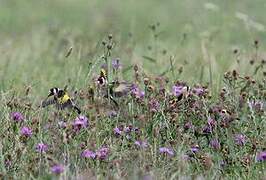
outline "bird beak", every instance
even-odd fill
[[[47,96],[49,97],[53,95],[53,93],[51,91],[50,94]]]

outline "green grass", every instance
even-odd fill
[[[265,178],[265,163],[256,163],[256,154],[266,148],[265,133],[265,110],[261,113],[252,112],[246,105],[243,109],[238,109],[239,104],[238,100],[242,94],[240,90],[248,81],[239,79],[228,84],[224,77],[226,71],[237,70],[241,77],[250,76],[256,80],[256,84],[245,89],[248,98],[263,101],[265,109],[265,64],[254,74],[255,70],[266,57],[264,52],[266,39],[264,27],[266,23],[264,10],[266,5],[263,0],[220,1],[190,0],[182,1],[170,0],[166,2],[158,0],[147,0],[143,2],[116,0],[107,1],[97,0],[52,0],[42,1],[30,0],[24,1],[0,0],[0,116],[2,127],[0,131],[0,173],[3,177],[19,179],[48,179],[57,178],[49,170],[54,163],[62,163],[67,170],[60,176],[75,178],[88,175],[102,179],[108,177],[116,179],[123,178],[138,179],[149,173],[155,179],[195,178],[202,177],[209,179]],[[104,62],[102,41],[107,39],[108,34],[113,34],[115,45],[109,59],[120,58],[123,67],[118,78],[131,82],[135,81],[133,66],[138,64],[141,81],[139,86],[144,89],[143,79],[148,77],[157,92],[159,85],[155,83],[155,78],[163,74],[170,82],[164,86],[169,93],[176,80],[186,81],[192,87],[196,84],[207,85],[212,98],[195,99],[204,104],[199,113],[188,108],[185,103],[180,105],[177,114],[165,112],[169,104],[167,98],[158,100],[163,110],[152,115],[149,111],[149,100],[160,98],[156,92],[146,96],[142,106],[134,98],[126,97],[118,102],[123,108],[118,111],[102,98],[93,103],[86,97],[82,99],[82,93],[87,93],[89,86],[94,84],[94,79],[99,75],[100,67]],[[185,132],[183,126],[189,118],[197,128],[202,128],[208,116],[212,116],[208,109],[219,103],[239,119],[232,124],[230,128],[217,130],[212,136],[220,139],[229,150],[229,158],[233,163],[224,169],[219,166],[224,157],[224,152],[211,150],[205,137],[196,138],[192,132]],[[90,127],[73,136],[70,125],[77,116],[72,112],[68,118],[65,113],[57,116],[53,108],[39,109],[38,107],[52,87],[64,87],[66,84],[71,94],[78,90],[77,104],[83,109],[83,114],[89,117]],[[105,144],[110,148],[110,155],[106,161],[84,159],[79,156],[83,150],[80,144],[85,144],[85,148],[96,150]],[[140,136],[134,136],[132,141],[114,137],[113,127],[130,124],[139,127],[142,132]],[[199,144],[202,152],[190,162],[182,159],[193,144]],[[247,136],[248,142],[243,148],[234,145],[233,134],[241,132]],[[20,136],[19,129],[23,125],[31,126],[35,134],[26,141]],[[9,114],[13,111],[21,111],[27,120],[21,124],[13,123]],[[176,156],[170,158],[159,154],[157,149],[162,146],[173,147]],[[49,144],[49,152],[42,156],[35,151],[36,144],[42,141]],[[137,150],[133,144],[139,138],[148,140],[150,147],[145,150]],[[225,101],[221,101],[219,92],[224,85],[229,91]],[[211,156],[212,165],[209,169],[202,162],[202,156]],[[69,126],[65,129],[58,129],[57,122],[64,117]],[[119,116],[110,119],[105,115],[111,110],[116,110]],[[251,162],[247,167],[242,164],[243,156],[249,156]],[[252,151],[253,140],[259,141],[256,150]],[[68,59],[65,55],[70,47],[74,48]],[[212,9],[206,8],[210,2],[217,6]],[[7,159],[12,159],[11,166],[4,165]],[[254,40],[259,40],[258,51],[254,46]],[[33,110],[23,107],[29,103],[33,106]],[[237,55],[232,52],[236,48],[240,51]],[[236,17],[236,13],[243,13],[242,17]],[[250,60],[255,60],[254,66],[249,64]],[[25,96],[26,88],[29,88],[29,95]],[[14,103],[13,106],[6,106],[8,102]],[[155,30],[151,29],[152,24],[156,26]]]

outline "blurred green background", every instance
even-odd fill
[[[253,58],[254,50],[253,43],[254,39],[258,39],[260,43],[260,54],[263,55],[263,43],[266,39],[264,23],[266,24],[265,14],[266,2],[262,0],[222,0],[207,1],[203,0],[170,0],[166,1],[156,0],[137,1],[133,0],[111,0],[107,1],[99,0],[45,0],[41,1],[33,0],[0,0],[0,75],[1,79],[0,90],[6,91],[12,88],[19,88],[29,86],[33,87],[33,94],[46,93],[48,88],[55,86],[63,86],[68,83],[77,88],[86,86],[85,82],[98,72],[97,66],[101,63],[100,57],[102,53],[101,42],[111,32],[116,42],[116,46],[112,54],[113,58],[120,57],[124,68],[136,63],[142,68],[144,72],[150,76],[163,74],[173,79],[180,79],[187,80],[192,83],[203,82],[210,82],[210,76],[214,84],[220,85],[223,72],[227,70],[236,69],[241,72],[251,73],[249,66],[249,60]],[[168,71],[170,63],[169,57],[173,57],[174,67],[177,72],[183,70],[181,74],[176,73],[174,78]],[[73,52],[69,58],[64,58],[69,47],[73,47]],[[133,72],[128,70],[124,75],[125,79],[130,79]],[[149,27],[153,24],[158,24],[154,33]],[[232,53],[235,48],[240,50],[239,56]],[[151,57],[157,61],[155,62],[143,58],[143,56]],[[240,60],[240,64],[236,64],[236,57]]]

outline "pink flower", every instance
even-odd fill
[[[27,137],[31,137],[32,136],[32,132],[31,128],[25,126],[21,128],[20,131],[21,135]]]
[[[96,157],[96,153],[90,150],[84,150],[81,155],[82,157],[87,158],[95,159]]]

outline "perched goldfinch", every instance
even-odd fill
[[[42,107],[46,107],[50,105],[55,105],[57,109],[62,110],[66,108],[74,108],[77,112],[79,115],[81,112],[79,108],[78,108],[68,94],[66,90],[66,88],[63,90],[56,87],[50,89],[48,97],[42,102]]]
[[[103,97],[108,98],[117,106],[118,106],[118,104],[116,100],[113,98],[116,98],[121,97],[125,95],[130,91],[131,85],[130,83],[125,82],[113,81],[109,83],[107,79],[107,74],[105,70],[103,69],[101,69],[100,74],[97,80],[98,86],[99,84],[102,89],[102,91],[101,93]],[[109,93],[108,91],[109,89]]]

